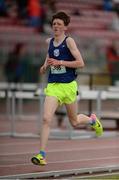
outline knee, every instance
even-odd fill
[[[47,116],[44,116],[43,119],[43,124],[49,126],[51,126],[51,117]]]

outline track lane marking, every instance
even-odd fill
[[[110,157],[98,158],[93,158],[89,159],[91,158],[88,158],[84,159],[86,158],[79,160],[68,160],[62,161],[58,160],[60,161],[56,161],[52,162],[54,161],[50,161],[49,160],[48,165],[50,164],[63,163],[80,162],[89,161],[92,161],[97,160],[95,161],[99,160],[97,161],[102,160],[108,160],[117,159],[115,160],[119,159],[119,157],[117,156],[111,156],[113,157],[108,156]],[[0,165],[0,167],[11,167],[20,166],[33,165],[32,163],[22,163],[20,164],[16,164],[4,165]]]

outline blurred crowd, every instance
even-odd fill
[[[25,25],[36,28],[39,32],[44,32],[44,24],[50,24],[50,21],[52,14],[56,12],[57,8],[56,7],[56,3],[59,1],[53,0],[0,0],[0,17],[8,17],[11,19],[13,24],[20,24]],[[119,30],[119,19],[118,21],[119,13],[119,0],[103,0],[102,6],[102,10],[110,12],[111,11],[115,11],[117,14],[117,19],[115,19],[112,26],[116,29]],[[76,15],[80,15],[80,11],[78,7],[77,7],[76,11],[75,8],[73,14]]]
[[[119,10],[119,1],[117,0],[103,0],[103,9],[106,11],[114,11],[118,12]]]
[[[53,13],[57,12],[56,4],[59,0],[0,0],[0,17],[8,18],[11,20],[11,24],[16,25],[21,25],[35,28],[37,32],[44,33],[46,33],[45,26],[46,24],[50,26],[50,21]],[[21,82],[38,82],[39,70],[39,65],[35,68],[32,63],[29,63],[32,61],[28,55],[27,57],[27,44],[26,44],[19,42],[15,43],[13,48],[8,54],[4,67],[4,74],[6,81],[10,83],[12,82],[16,83]],[[119,54],[117,50],[116,44],[112,43],[107,46],[105,52],[107,64],[108,71],[110,75],[111,81],[111,85],[115,85],[115,83],[119,78]],[[103,2],[99,10],[102,10],[108,12],[116,12],[117,16],[113,21],[111,27],[108,27],[111,29],[119,32],[119,0],[104,0],[101,2]],[[63,119],[65,115],[65,111],[61,109],[59,109],[56,113],[56,114],[58,118],[58,127],[62,128],[66,128],[65,127],[63,123]],[[77,8],[73,10],[71,14],[75,16],[82,16],[82,14],[77,5]],[[36,72],[36,77],[35,75]]]
[[[0,0],[0,17],[7,17],[11,19],[13,24],[19,24],[26,25],[32,27],[37,28],[38,31],[43,32],[44,32],[44,23],[49,23],[50,16],[51,16],[53,12],[54,14],[56,10],[55,5],[55,0]]]
[[[44,25],[48,25],[50,28],[50,22],[53,12],[54,14],[57,10],[57,0],[0,0],[0,17],[8,18],[13,25],[21,25],[35,28],[37,32],[43,33],[47,33],[48,32],[45,27],[47,27]],[[24,69],[26,68],[29,69],[29,64],[23,62],[28,62],[26,56],[24,59],[24,49],[26,49],[24,45],[19,43],[14,46],[13,51],[9,53],[4,71],[7,78],[7,81],[15,81],[13,82],[21,81],[23,80],[23,76],[26,77]],[[117,50],[116,46],[115,48],[114,43],[110,45],[112,47],[107,47],[106,50],[106,58],[108,67],[108,71],[110,72],[112,79],[112,84],[114,84],[115,80],[119,78],[116,74],[114,78],[112,74],[118,71],[119,58],[119,54]],[[109,29],[119,32],[119,0],[103,0],[101,7],[97,10],[101,10],[109,12],[116,12],[117,16],[113,19],[111,26]],[[80,10],[77,5],[77,7],[71,14],[75,16],[82,16]],[[12,73],[9,72],[14,72],[14,74]],[[25,80],[23,81],[27,81],[29,80]]]

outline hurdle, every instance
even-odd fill
[[[33,92],[23,91],[9,91],[7,95],[9,99],[10,97],[11,99],[11,130],[9,134],[14,137],[39,137],[39,134],[21,133],[17,133],[16,130],[15,126],[16,120],[15,121],[16,117],[16,99],[35,99],[39,101],[39,115],[38,119],[39,119],[38,123],[38,127],[39,129],[41,128],[41,124],[40,119],[42,119],[42,113],[43,109],[42,107],[44,100],[44,94],[41,88],[41,94],[40,92],[39,97],[34,97],[34,93]],[[66,130],[65,131],[52,129],[50,134],[50,138],[65,139],[70,139],[83,137],[85,136],[86,138],[94,136],[94,133],[92,132],[88,132],[88,133],[85,131],[78,131],[74,130],[68,121],[68,119],[66,118],[68,129]],[[83,99],[87,99],[87,98],[92,100],[96,100],[97,104],[97,112],[99,115],[100,111],[100,91],[95,91],[89,90],[87,91],[82,91],[80,95],[80,98]],[[0,93],[1,95],[4,94],[4,91],[1,91]]]
[[[17,85],[18,90],[16,91],[9,90],[7,94],[8,102],[11,103],[9,106],[11,106],[11,112],[9,112],[10,116],[11,124],[11,129],[9,133],[4,133],[4,134],[16,137],[18,136],[23,137],[37,137],[41,136],[39,134],[25,133],[17,133],[15,128],[16,118],[16,104],[15,106],[16,99],[20,100],[21,99],[34,99],[38,101],[39,102],[39,106],[38,119],[37,123],[39,130],[41,127],[41,123],[40,119],[42,119],[42,113],[43,109],[42,107],[44,100],[44,96],[43,89],[41,89],[41,94],[40,92],[39,97],[34,97],[33,89],[36,88],[36,85],[31,87],[30,85],[28,89],[28,87],[27,85],[23,86],[23,84],[20,88],[23,87],[25,88],[23,90],[19,90],[19,85],[18,87]],[[119,95],[118,91],[106,90],[91,90],[87,88],[81,89],[80,90],[80,94],[78,97],[78,101],[83,100],[95,100],[96,102],[96,112],[99,118],[100,117],[101,119],[101,110],[102,112],[101,105],[103,100],[111,99],[114,100],[119,100]],[[67,116],[66,119],[68,127],[69,128],[64,131],[60,130],[52,129],[50,134],[50,138],[61,139],[73,139],[87,137],[85,138],[95,137],[94,132],[80,131],[79,130],[77,131],[72,128],[68,121]],[[3,90],[0,91],[0,98],[5,98],[6,96],[6,91],[4,90],[6,88],[3,88]],[[13,88],[15,87],[13,86],[12,86]],[[1,132],[0,134],[1,136]]]

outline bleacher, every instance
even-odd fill
[[[62,0],[57,2],[56,6],[58,11],[64,11],[70,14],[71,18],[71,23],[69,27],[69,33],[74,34],[74,37],[77,37],[78,41],[83,44],[86,40],[89,44],[92,39],[92,43],[96,42],[95,45],[99,39],[101,41],[100,46],[102,46],[102,49],[106,49],[104,48],[113,41],[118,41],[119,39],[119,32],[116,31],[112,29],[112,25],[113,21],[117,16],[116,12],[112,11],[108,12],[103,10],[103,0],[98,0],[94,1],[90,0],[75,0],[65,1],[65,2]],[[105,111],[104,112],[102,108],[101,115],[102,119],[107,120],[111,119],[110,120],[114,119],[116,120],[117,128],[119,127],[119,118],[117,113],[115,111],[113,114],[112,110],[110,113]],[[94,64],[95,63],[96,63],[98,67],[100,63],[95,60]],[[106,83],[106,80],[104,76],[103,80],[104,78]],[[97,79],[97,80],[99,84],[99,79]],[[93,64],[93,68],[96,69],[94,66]],[[86,42],[84,45],[85,46]],[[104,50],[103,53],[105,52]],[[106,73],[106,68],[105,71]]]
[[[83,10],[91,10],[100,9],[102,6],[102,2],[104,1],[100,0],[95,1],[87,0],[82,1],[76,0],[72,1],[74,0],[65,1],[65,2],[62,0],[61,1],[57,1],[57,11],[58,9],[63,10],[69,10],[67,11],[72,12],[76,9]]]
[[[113,20],[117,16],[115,12],[107,12],[103,11],[102,6],[103,1],[101,0],[95,0],[97,1],[89,0],[71,0],[65,1],[61,0],[56,2],[56,7],[57,11],[62,10],[63,10],[71,15],[71,23],[69,29],[69,33],[71,33],[73,37],[74,35],[79,43],[79,47],[84,45],[84,49],[85,49],[83,52],[87,50],[85,47],[89,47],[89,45],[92,41],[91,47],[93,43],[95,43],[93,48],[90,50],[95,49],[96,44],[98,46],[97,47],[102,45],[103,43],[102,49],[107,44],[114,40],[118,41],[119,39],[119,32],[114,31],[110,28]],[[22,25],[19,24],[13,25],[13,23],[10,19],[6,18],[0,18],[0,43],[1,41],[0,49],[3,52],[7,54],[9,52],[16,42],[24,42],[28,44],[29,46],[29,52],[32,53],[37,53],[41,51],[45,53],[47,48],[46,47],[45,40],[49,35],[42,35],[38,33],[32,28]],[[97,66],[98,70],[104,71],[103,70],[105,69],[100,69],[100,68],[99,64],[101,60],[97,63],[98,59],[93,59],[93,50],[92,52],[92,56],[90,57],[92,65],[92,69],[90,70],[95,69],[97,72],[97,69],[93,66]],[[1,61],[2,62],[0,66],[1,70],[3,67],[4,63],[5,62]],[[76,11],[79,10],[79,15],[75,15],[75,11]],[[105,114],[105,119],[110,117]],[[1,81],[2,81],[5,80],[0,77]],[[86,56],[88,54],[89,56],[88,52],[86,52]],[[118,116],[114,118],[118,119]],[[99,39],[99,44],[98,45],[98,41]],[[102,42],[101,44],[100,42],[101,40]]]
[[[117,17],[117,13],[114,11],[106,11],[103,9],[103,5],[104,1],[102,0],[90,1],[92,0],[74,0],[66,1],[60,0],[62,1],[57,1],[56,6],[57,11],[64,11],[68,13],[71,17],[71,22],[69,26],[69,30],[68,33],[75,38],[80,48],[81,52],[85,53],[84,54],[84,59],[90,58],[85,62],[92,65],[88,68],[90,68],[98,72],[108,72],[106,65],[107,61],[106,60],[105,51],[106,53],[106,47],[113,42],[114,44],[116,41],[118,48],[119,46],[119,32],[113,29],[112,26],[113,22]],[[92,50],[92,55],[88,52],[88,48],[91,53]],[[99,52],[100,56],[95,57]],[[103,62],[103,67],[101,66],[101,62]],[[87,51],[85,54],[86,48],[84,47],[87,47]],[[100,53],[100,49],[103,49],[101,50],[101,55]],[[97,66],[99,67],[97,70]],[[98,59],[99,57],[100,61]]]
[[[113,12],[107,12],[103,10],[103,0],[93,1],[88,0],[82,1],[75,0],[75,1],[72,0],[63,2],[62,0],[57,2],[56,7],[58,11],[64,11],[70,14],[71,16],[71,23],[69,28],[69,32],[75,33],[75,35],[82,37],[91,38],[95,37],[96,38],[104,38],[114,40],[119,39],[119,33],[112,30],[111,29],[112,22],[117,16],[116,12],[112,11]],[[75,15],[73,14],[78,13]]]

